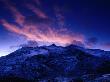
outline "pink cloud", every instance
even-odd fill
[[[55,10],[55,14],[58,22],[61,27],[63,27],[65,23],[65,18],[62,14],[60,8],[56,7],[54,8]]]
[[[13,24],[15,23],[12,24],[7,21],[4,18],[1,22],[4,27],[5,28],[9,31],[25,37],[28,41],[33,40],[31,41],[42,42],[49,43],[53,43],[64,46],[67,44],[71,44],[72,42],[74,45],[73,41],[77,41],[83,43],[84,43],[85,39],[84,35],[80,34],[72,33],[71,34],[69,30],[63,27],[60,28],[62,29],[55,29],[54,25],[52,24],[56,22],[52,21],[50,22],[48,23],[47,24],[47,20],[45,22],[43,21],[42,23],[42,21],[39,23],[34,24],[30,22],[28,24],[27,21],[25,19],[26,17],[21,14],[22,13],[18,11],[14,6],[10,5],[9,4],[9,8],[12,12],[14,16],[15,20],[18,25],[17,27],[17,25]],[[38,17],[44,19],[49,19],[48,20],[50,19],[52,20],[52,18],[47,16],[45,13],[38,8],[37,8],[33,5],[28,5],[28,8],[34,12]],[[59,18],[57,23],[59,24],[59,23],[63,25],[64,25],[64,16],[63,16],[58,12],[57,11],[56,16],[60,17]],[[21,27],[19,27],[21,25],[22,25],[22,29]]]
[[[107,43],[102,44],[103,47],[106,48],[110,48],[110,43],[109,42]]]
[[[40,6],[41,4],[40,0],[34,0],[35,3]]]
[[[24,16],[18,11],[16,7],[11,4],[12,3],[8,1],[4,1],[5,5],[7,6],[9,10],[11,10],[12,13],[15,19],[16,23],[21,24],[23,24],[25,19],[25,16]]]
[[[31,11],[32,9],[32,13],[33,12],[40,18],[44,18],[45,19],[49,17],[42,11],[38,8],[33,5],[27,4],[27,6]]]

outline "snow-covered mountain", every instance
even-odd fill
[[[53,45],[48,46],[34,47],[24,47],[6,56],[0,58],[0,82],[10,80],[14,82],[16,81],[23,82],[45,82],[100,82],[104,80],[106,80],[109,82],[110,82],[110,60],[109,58],[110,54],[109,54],[110,52],[106,52],[101,50],[85,49],[85,48],[73,45],[72,45],[65,47],[57,46],[53,44]]]

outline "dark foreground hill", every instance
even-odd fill
[[[110,64],[109,53],[103,55],[104,51],[103,52],[100,50],[97,52],[97,50],[90,50],[86,49],[76,46],[72,45],[65,47],[64,47],[53,45],[49,46],[35,47],[24,47],[4,57],[1,57],[0,60],[0,82],[110,82]],[[98,56],[92,53],[96,51],[97,53],[101,53],[99,57],[99,54]]]

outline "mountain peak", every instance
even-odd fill
[[[57,46],[55,44],[51,44],[53,45],[49,45],[55,47]]]

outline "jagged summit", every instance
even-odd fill
[[[56,47],[56,45],[55,44],[53,44],[49,46],[53,46]]]

